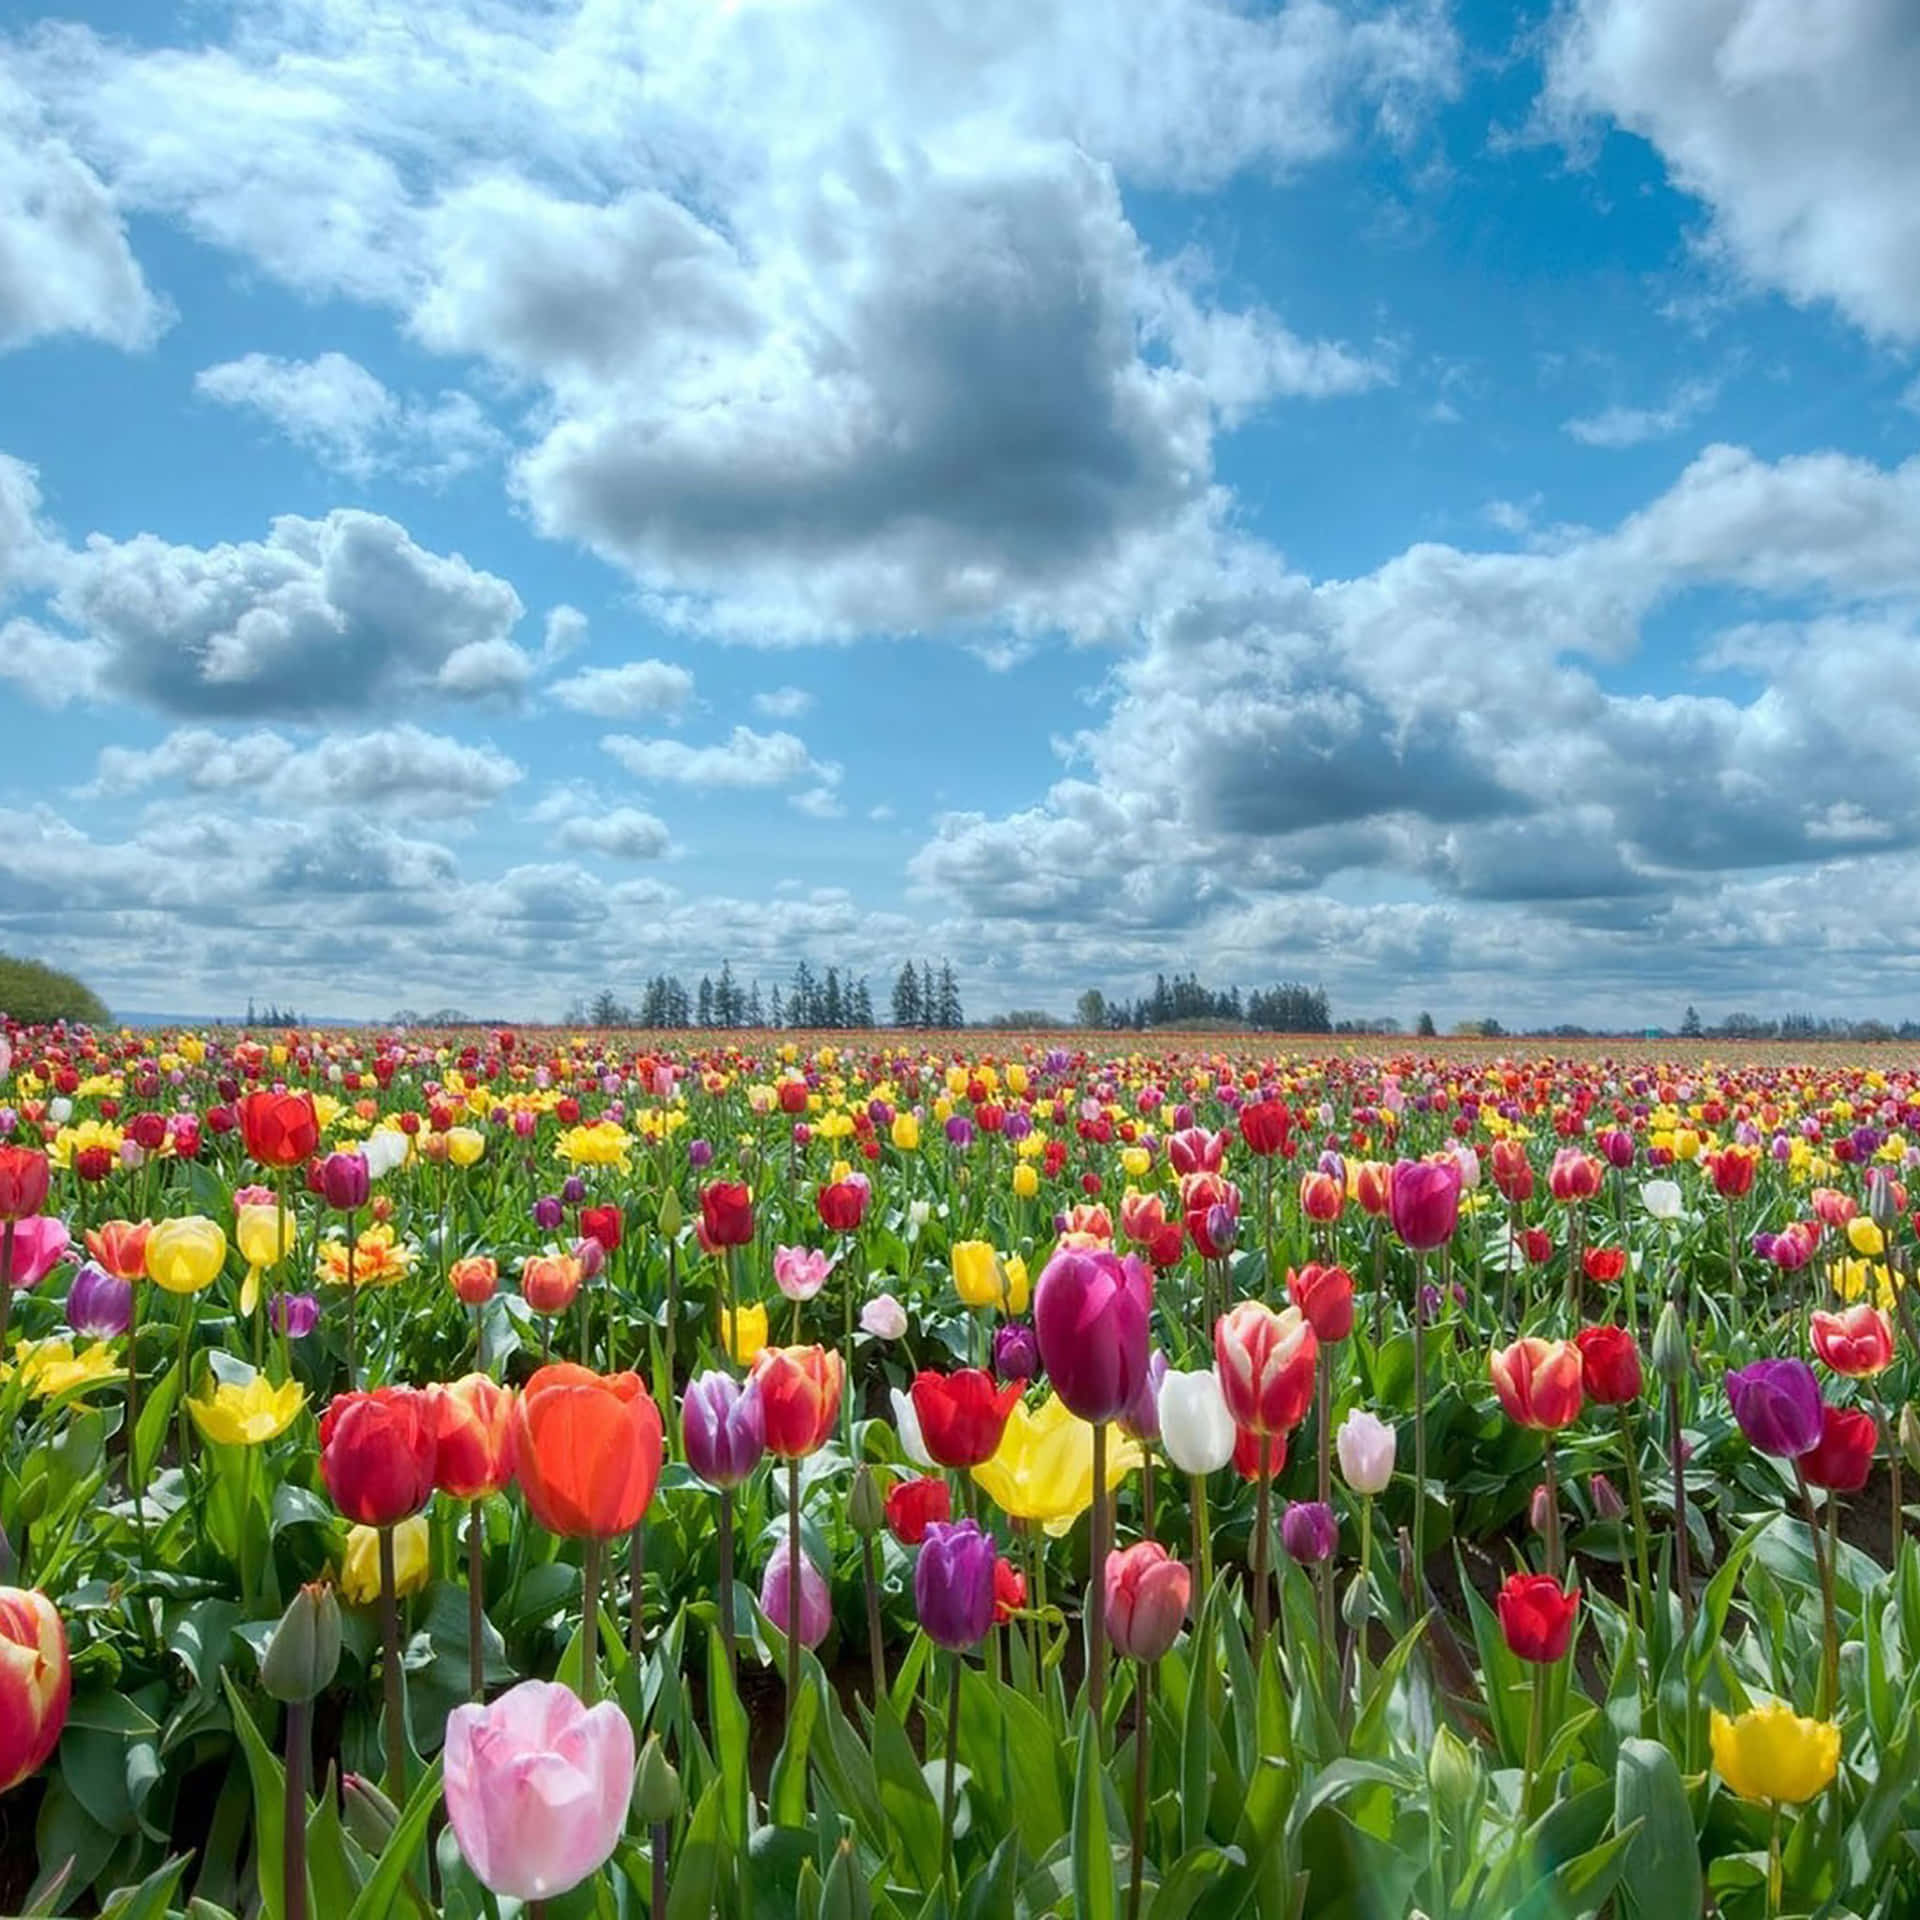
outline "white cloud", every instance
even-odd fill
[[[804,716],[814,704],[814,696],[809,692],[796,686],[783,686],[772,690],[755,693],[752,702],[755,711],[763,717],[778,720],[793,720]]]
[[[1572,418],[1563,423],[1565,432],[1584,445],[1615,450],[1633,447],[1654,439],[1674,436],[1711,407],[1719,394],[1717,382],[1697,380],[1682,383],[1663,406],[1643,409],[1613,404],[1593,415]]]
[[[845,805],[833,785],[823,784],[789,797],[789,804],[797,810],[817,820],[829,820],[843,817],[846,811]]]
[[[0,69],[0,353],[48,336],[78,333],[130,350],[149,346],[171,317],[167,306],[150,292],[131,250],[120,214],[101,180],[64,139],[47,131],[29,95]]]
[[[838,768],[817,766],[801,739],[782,730],[761,734],[743,725],[734,727],[726,743],[697,747],[678,740],[613,734],[602,738],[600,747],[635,778],[647,782],[744,789],[772,787],[815,775],[828,785],[838,782]]]
[[[387,305],[429,350],[478,358],[537,395],[513,485],[539,531],[590,546],[635,576],[656,618],[764,642],[996,625],[1086,636],[1125,631],[1138,583],[1155,580],[1224,507],[1211,482],[1215,430],[1276,399],[1348,393],[1388,377],[1380,355],[1298,336],[1267,310],[1213,311],[1196,276],[1158,270],[1127,218],[1120,183],[1194,189],[1243,171],[1287,173],[1337,152],[1370,124],[1401,143],[1459,82],[1456,39],[1439,0],[1373,7],[1354,19],[1316,0],[1253,13],[1222,0],[1111,10],[1054,0],[886,9],[840,0],[737,9],[670,0],[610,12],[428,0],[396,34],[326,0],[290,0],[269,19],[240,17],[226,43],[153,52],[46,25],[14,56],[53,125],[127,204],[172,219],[301,291]],[[308,374],[248,364],[234,382],[345,463],[386,462],[394,426],[364,386],[350,427],[296,391]]]
[[[1920,339],[1920,128],[1920,19],[1901,0],[1574,0],[1560,15],[1550,63],[1547,109],[1563,119],[1603,114],[1655,144],[1676,186],[1709,205],[1714,242],[1740,272],[1801,302],[1829,301],[1874,335]]]
[[[585,644],[589,623],[585,614],[573,606],[562,603],[550,609],[545,622],[541,652],[542,664],[554,665],[576,653]]]
[[[666,825],[654,815],[625,806],[599,814],[579,814],[566,818],[558,825],[555,837],[559,845],[572,850],[596,852],[611,858],[640,861],[662,858],[670,849],[670,836]]]
[[[683,713],[694,689],[693,674],[682,666],[657,659],[644,659],[608,668],[588,668],[550,685],[548,694],[567,708],[601,718],[618,719],[657,715],[675,717]]]
[[[465,392],[447,391],[434,402],[399,398],[360,363],[330,350],[309,361],[278,358],[257,352],[203,369],[195,379],[196,391],[218,403],[254,412],[328,466],[359,480],[388,469],[416,479],[449,479],[504,448],[504,439]]]
[[[417,818],[453,818],[481,811],[519,783],[523,770],[499,751],[404,724],[363,733],[331,735],[304,749],[268,728],[231,736],[203,728],[176,729],[151,749],[104,748],[99,755],[94,790],[112,794],[177,783],[191,793],[255,792],[262,806],[286,811],[337,808],[402,811]]]
[[[369,702],[438,693],[456,699],[514,696],[532,675],[532,660],[509,637],[524,609],[510,584],[461,558],[423,550],[394,520],[355,510],[337,510],[318,520],[283,514],[263,539],[196,549],[144,534],[122,541],[97,533],[78,549],[67,547],[37,519],[30,473],[16,462],[0,462],[0,594],[51,588],[51,609],[69,633],[38,626],[22,636],[44,652],[49,635],[65,643],[53,680],[69,690],[198,717],[305,716],[364,711]]]

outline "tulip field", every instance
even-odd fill
[[[1584,1049],[1125,1035],[107,1031],[10,1027],[0,1041],[0,1913],[342,1920],[513,1917],[1351,1920],[1920,1914],[1920,1564],[1905,1505],[1920,1463],[1913,1276],[1920,1061],[1888,1051]]]

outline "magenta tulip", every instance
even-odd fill
[[[1148,1374],[1149,1326],[1153,1287],[1151,1272],[1136,1256],[1067,1248],[1055,1254],[1039,1278],[1034,1297],[1034,1321],[1040,1352],[1050,1384],[1071,1413],[1090,1423],[1111,1422],[1127,1411],[1140,1393]]]
[[[1389,1215],[1393,1229],[1404,1244],[1417,1251],[1432,1251],[1449,1241],[1457,1223],[1462,1176],[1458,1162],[1450,1158],[1440,1163],[1405,1160],[1395,1163],[1389,1182]]]

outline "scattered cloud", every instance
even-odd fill
[[[657,659],[645,659],[607,668],[588,668],[548,686],[548,694],[565,707],[600,718],[619,719],[653,716],[677,718],[684,712],[693,692],[693,675],[684,667]]]

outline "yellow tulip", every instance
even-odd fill
[[[1128,1178],[1137,1180],[1144,1177],[1152,1166],[1152,1156],[1146,1148],[1135,1145],[1124,1148],[1119,1157],[1121,1168]]]
[[[349,1530],[339,1580],[341,1595],[354,1605],[370,1605],[380,1598],[379,1531],[374,1527],[356,1526]],[[417,1515],[399,1522],[394,1529],[395,1591],[401,1598],[419,1591],[426,1585],[430,1570],[430,1533],[426,1515]]]
[[[190,1215],[162,1220],[154,1228],[146,1243],[145,1264],[148,1276],[166,1292],[188,1296],[204,1290],[219,1276],[227,1254],[227,1238],[219,1223],[203,1215]]]
[[[25,1389],[32,1397],[45,1398],[104,1382],[124,1380],[126,1370],[107,1343],[97,1343],[77,1354],[72,1340],[45,1339],[37,1342],[23,1340],[16,1343],[15,1352]],[[0,1382],[10,1378],[12,1369],[0,1367]]]
[[[905,1152],[917,1150],[920,1144],[920,1129],[918,1117],[910,1111],[897,1112],[891,1124],[891,1142],[896,1149]]]
[[[276,1387],[265,1375],[254,1374],[244,1385],[222,1379],[210,1393],[189,1398],[187,1407],[204,1438],[223,1445],[252,1446],[274,1439],[288,1429],[306,1402],[305,1390],[293,1378]]]
[[[446,1130],[447,1155],[452,1164],[461,1168],[472,1167],[482,1156],[486,1146],[485,1136],[476,1129],[456,1125]]]
[[[242,1256],[251,1267],[266,1268],[274,1265],[292,1250],[295,1240],[295,1219],[291,1211],[284,1212],[275,1204],[245,1204],[235,1211],[235,1239]]]
[[[1006,1071],[1006,1081],[1009,1091],[1016,1096],[1024,1095],[1029,1085],[1029,1076],[1026,1068],[1023,1064],[1016,1062],[1010,1064]]]
[[[1030,1162],[1022,1160],[1014,1169],[1012,1180],[1013,1193],[1021,1199],[1030,1199],[1038,1195],[1039,1179],[1037,1171]]]
[[[1866,1258],[1877,1258],[1885,1252],[1885,1240],[1882,1230],[1869,1214],[1855,1214],[1846,1223],[1846,1237],[1854,1252]]]
[[[768,1343],[769,1333],[768,1309],[764,1304],[751,1303],[732,1311],[723,1308],[720,1315],[722,1342],[737,1365],[748,1366]]]
[[[1009,1315],[1018,1317],[1026,1311],[1031,1292],[1027,1267],[1023,1257],[1011,1253],[1001,1262],[1006,1281],[1005,1297],[1002,1304]]]
[[[1010,1518],[1038,1521],[1052,1537],[1062,1536],[1091,1505],[1093,1493],[1093,1427],[1070,1412],[1057,1395],[1050,1395],[1035,1413],[1016,1402],[1009,1417],[999,1449],[989,1461],[972,1470],[974,1480]],[[1144,1461],[1140,1445],[1110,1427],[1107,1451],[1107,1483],[1110,1491]]]
[[[1801,1803],[1820,1793],[1836,1775],[1840,1750],[1840,1730],[1836,1723],[1798,1717],[1783,1703],[1772,1701],[1732,1719],[1716,1710],[1711,1715],[1710,1738],[1714,1766],[1733,1790],[1744,1798],[1782,1803]]]
[[[997,1307],[1002,1301],[1004,1290],[993,1247],[985,1241],[971,1240],[954,1243],[950,1257],[955,1289],[964,1305],[977,1309]]]

